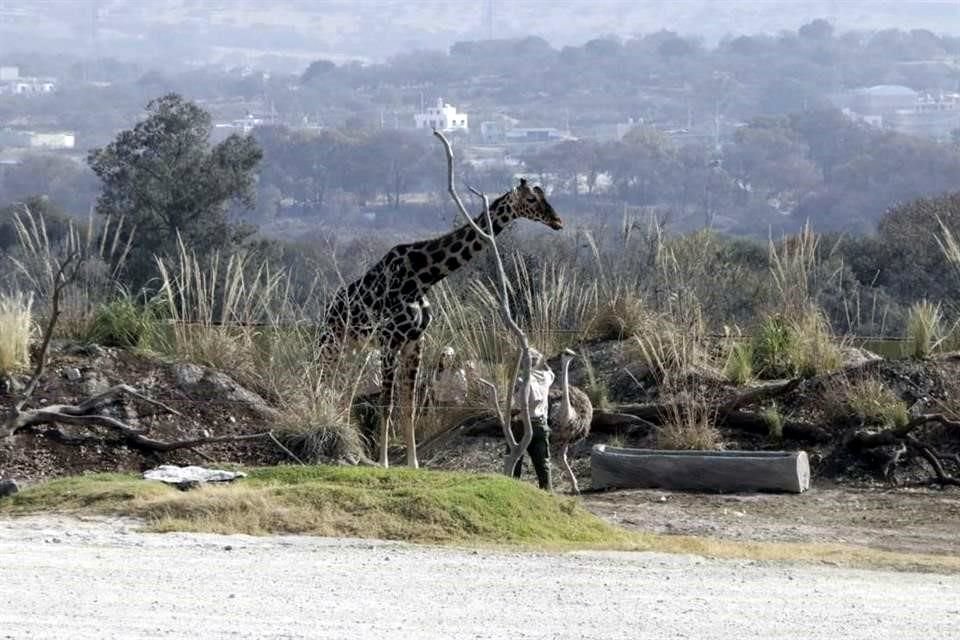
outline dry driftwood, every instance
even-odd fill
[[[868,430],[862,426],[855,429],[846,439],[846,447],[856,450],[863,450],[881,447],[895,447],[884,467],[884,475],[892,479],[893,471],[904,455],[908,453],[919,455],[933,470],[933,482],[943,486],[960,486],[960,478],[948,471],[946,466],[953,466],[960,474],[960,454],[944,454],[932,446],[919,440],[914,433],[917,429],[930,424],[937,424],[960,430],[960,422],[939,413],[917,415],[904,425],[877,431]]]

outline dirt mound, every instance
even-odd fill
[[[93,345],[58,343],[53,345],[48,365],[29,406],[36,407],[53,404],[78,402],[118,384],[130,385],[147,397],[174,408],[181,416],[168,414],[141,402],[122,401],[109,407],[108,411],[132,426],[146,429],[152,438],[168,441],[192,437],[234,435],[260,432],[272,428],[272,410],[259,395],[242,387],[225,374],[194,365],[167,362],[152,356]],[[52,477],[94,471],[137,471],[154,466],[162,460],[158,455],[147,455],[122,444],[63,444],[50,438],[29,433],[19,433],[0,445],[0,477],[12,477],[29,482]],[[202,450],[187,449],[163,454],[162,462],[176,464],[198,463],[206,460],[263,464],[278,461],[277,451],[269,442],[248,441],[205,445]],[[0,390],[0,411],[8,411],[14,400],[12,389]],[[82,434],[89,430],[71,430],[67,426],[66,433]],[[103,435],[109,440],[110,434],[104,430]]]

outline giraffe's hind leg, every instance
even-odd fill
[[[417,378],[421,364],[422,350],[422,341],[418,339],[405,344],[401,350],[399,368],[400,373],[398,394],[399,394],[398,402],[400,410],[399,419],[403,427],[405,440],[407,465],[412,468],[418,468],[419,464],[417,458],[415,419]]]
[[[384,348],[381,357],[381,385],[380,430],[380,441],[379,464],[385,468],[389,466],[389,441],[392,423],[394,404],[394,387],[397,365],[397,355],[392,349]]]
[[[561,458],[562,464],[566,472],[570,479],[573,489],[573,493],[579,495],[580,493],[577,480],[568,459],[569,441],[563,443],[561,454]]]

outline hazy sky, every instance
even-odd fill
[[[226,51],[248,50],[253,57],[274,53],[306,61],[320,57],[379,60],[401,51],[417,48],[445,49],[458,40],[539,35],[555,46],[578,44],[602,35],[628,36],[665,29],[703,37],[709,44],[731,34],[792,30],[817,17],[827,18],[837,29],[924,28],[935,32],[960,34],[960,0],[385,0],[0,0],[0,51],[23,50],[31,47],[123,57],[160,57],[186,51],[200,59]]]

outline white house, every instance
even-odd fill
[[[38,132],[6,128],[0,130],[0,145],[7,147],[24,149],[28,148],[53,150],[58,149],[71,149],[75,148],[76,141],[74,132]]]
[[[28,77],[20,76],[18,66],[0,66],[0,95],[6,94],[19,95],[28,95],[52,93],[56,90],[56,81],[51,78]]]
[[[30,141],[31,148],[55,149],[74,149],[76,143],[75,134],[71,132],[62,132],[40,133],[35,132],[31,134]]]
[[[469,130],[467,113],[458,112],[456,108],[449,104],[443,102],[442,98],[438,98],[436,106],[427,109],[423,112],[414,115],[417,129],[429,128],[447,132],[460,130],[465,132]]]
[[[279,124],[279,120],[275,113],[248,113],[242,118],[234,119],[228,122],[219,123],[215,123],[211,135],[211,141],[217,143],[225,139],[234,133],[244,135],[248,135],[257,127],[275,126]]]

